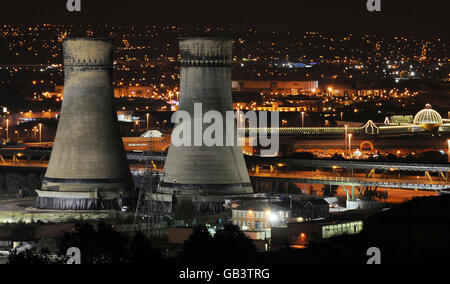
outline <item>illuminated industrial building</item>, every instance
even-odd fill
[[[232,208],[232,221],[234,225],[239,226],[243,231],[252,230],[270,230],[272,226],[284,226],[289,220],[291,216],[291,208],[279,204],[262,201],[251,201],[253,202],[248,202],[236,208]]]
[[[153,95],[153,87],[149,86],[126,86],[114,88],[114,98],[145,98],[150,99]],[[49,98],[64,99],[64,86],[55,86],[55,92],[46,92],[42,93],[42,97]]]
[[[344,235],[360,234],[363,229],[363,221],[359,220],[316,220],[318,221],[301,222],[289,223],[286,230],[288,242],[295,247],[298,246],[303,247],[312,241],[319,241],[333,237]]]
[[[247,92],[257,92],[263,94],[271,94],[294,95],[298,95],[308,93],[313,93],[319,88],[318,81],[250,81],[240,80],[238,81],[232,81],[232,91]]]

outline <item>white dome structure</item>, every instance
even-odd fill
[[[419,125],[426,129],[430,131],[435,129],[439,127],[443,124],[443,121],[441,116],[437,111],[433,110],[430,104],[427,104],[425,108],[416,114],[416,115],[413,122],[415,125]]]
[[[157,130],[150,130],[146,131],[143,135],[142,133],[141,137],[148,138],[159,138],[163,137],[163,133]]]

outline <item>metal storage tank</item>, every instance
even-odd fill
[[[64,59],[65,87],[64,97],[57,131],[51,156],[46,174],[44,178],[41,190],[37,190],[38,196],[36,203],[36,208],[59,210],[84,210],[119,209],[130,201],[132,197],[132,178],[120,135],[116,113],[113,106],[112,72],[113,66],[113,45],[111,40],[90,38],[71,38],[64,41],[63,46]]]
[[[241,147],[235,143],[234,146],[208,146],[194,146],[196,133],[192,126],[191,145],[173,146],[174,135],[172,135],[172,144],[169,150],[164,169],[165,175],[160,188],[160,193],[171,194],[178,200],[183,199],[193,200],[199,210],[219,210],[223,207],[224,197],[232,195],[253,193]],[[224,119],[223,124],[224,138],[226,130],[226,111],[233,111],[231,91],[231,71],[230,67],[232,59],[232,40],[223,38],[180,38],[179,43],[181,56],[180,91],[179,111],[184,111],[190,114],[192,121],[196,120],[194,112],[194,104],[202,103],[202,115],[211,110],[220,112]],[[236,126],[231,134],[237,137]],[[204,131],[209,125],[203,123],[202,130]]]

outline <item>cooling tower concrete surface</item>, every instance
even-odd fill
[[[68,210],[117,209],[131,198],[132,179],[119,131],[117,116],[113,106],[112,70],[113,66],[113,47],[111,41],[103,39],[81,38],[67,39],[63,44],[64,57],[65,87],[64,99],[53,149],[46,174],[42,185],[42,189],[38,191],[37,208]]]
[[[241,147],[235,144],[234,146],[170,146],[164,169],[165,175],[161,188],[161,192],[173,194],[178,198],[191,198],[198,202],[202,202],[211,204],[223,202],[226,195],[253,193],[242,152]],[[202,113],[213,110],[220,112],[225,119],[225,111],[232,111],[231,80],[230,66],[232,58],[232,40],[217,38],[183,38],[179,40],[181,59],[181,74],[179,111],[186,111],[194,119],[194,103],[202,103]],[[194,141],[195,131],[192,123],[191,145],[195,145]],[[224,140],[227,140],[225,120],[224,120]],[[203,124],[203,131],[207,128],[209,124]],[[237,136],[235,128],[232,135]]]

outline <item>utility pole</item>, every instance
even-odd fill
[[[142,155],[142,160],[145,161],[142,175],[137,175],[141,178],[140,182],[136,181],[135,183],[136,189],[139,193],[135,211],[134,221],[133,224],[134,231],[137,231],[137,220],[138,216],[142,216],[145,219],[145,223],[147,227],[147,235],[150,236],[150,230],[153,229],[160,235],[160,228],[161,210],[160,202],[157,197],[156,198],[152,195],[156,193],[162,180],[164,174],[154,170],[153,167],[154,161],[145,156],[153,153],[144,151]],[[152,141],[149,148],[152,149]],[[136,187],[139,186],[139,191]]]

